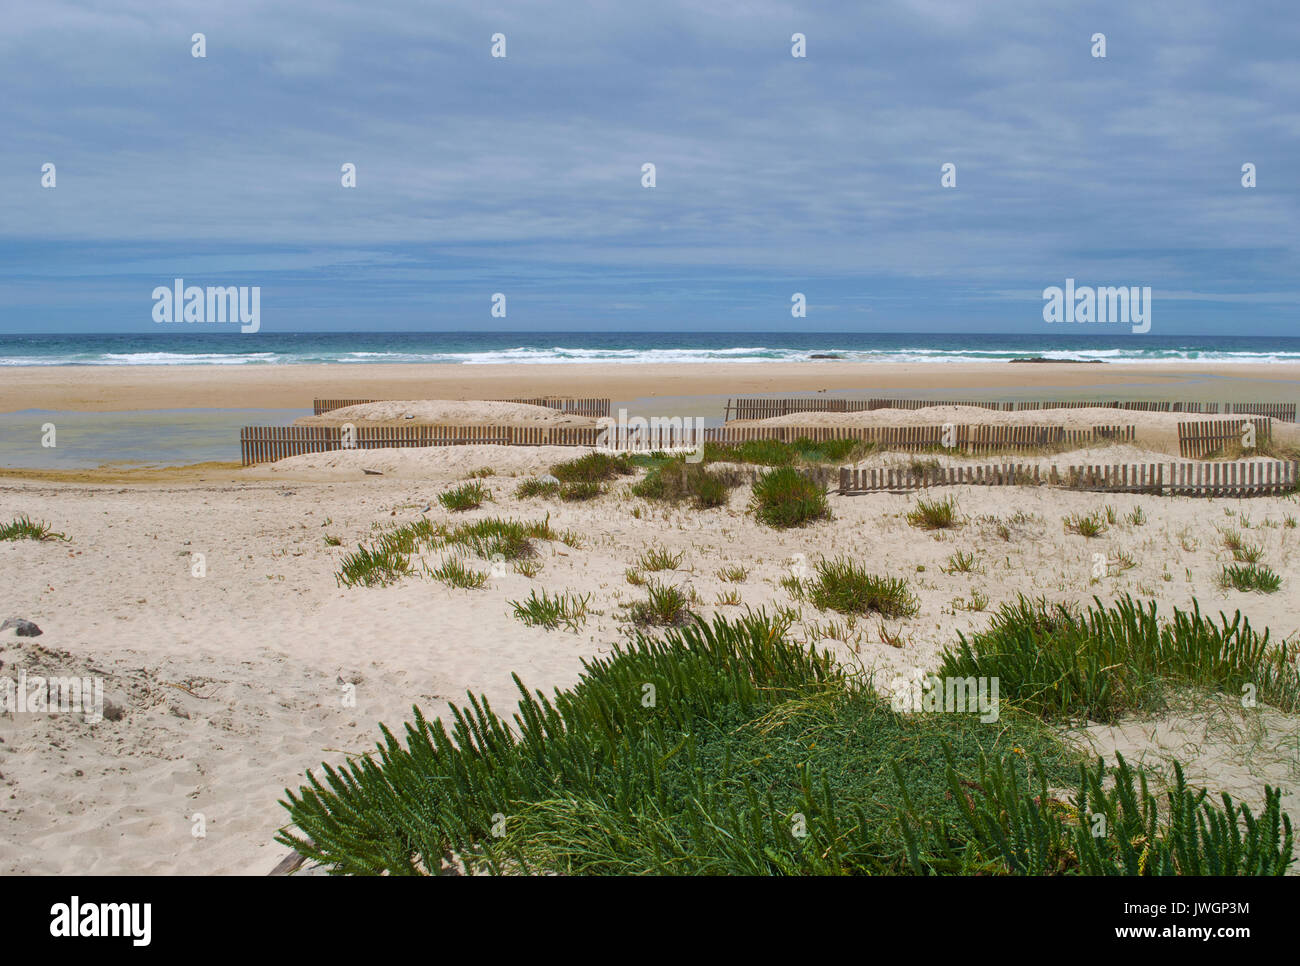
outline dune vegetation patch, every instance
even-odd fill
[[[1159,617],[1155,602],[1143,604],[1126,595],[1109,606],[1094,598],[1094,604],[1082,610],[1021,596],[1016,603],[1002,604],[987,629],[967,637],[959,632],[957,645],[942,653],[940,676],[998,678],[1002,697],[1043,719],[1113,721],[1125,713],[1160,711],[1171,688],[1188,686],[1241,695],[1248,686],[1259,699],[1288,712],[1300,710],[1300,674],[1296,669],[1294,647],[1269,641],[1268,631],[1259,634],[1238,611],[1231,620],[1221,613],[1217,622],[1202,615],[1195,600],[1190,611],[1174,610],[1168,620]]]
[[[1064,744],[1039,716],[1008,703],[990,727],[956,713],[901,712],[825,651],[789,640],[787,622],[758,611],[644,635],[586,662],[578,683],[546,697],[515,678],[520,697],[512,722],[501,718],[478,696],[442,719],[428,719],[416,708],[400,739],[384,726],[375,752],[322,770],[282,800],[291,822],[276,839],[339,874],[432,874],[450,868],[496,873],[741,875],[832,874],[1118,874],[1122,875],[1281,874],[1293,860],[1293,831],[1272,788],[1257,816],[1225,795],[1218,803],[1178,779],[1164,802],[1149,792],[1144,775],[1120,759],[1112,766],[1087,760]],[[1103,645],[1079,638],[1085,649]]]
[[[66,541],[70,539],[63,533],[54,531],[49,523],[33,521],[26,515],[21,515],[8,523],[0,524],[0,541],[32,540],[37,541],[61,540]]]
[[[785,466],[761,474],[754,482],[752,488],[751,508],[758,521],[771,527],[781,529],[802,526],[815,521],[829,519],[831,514],[824,485],[806,476],[793,467]]]

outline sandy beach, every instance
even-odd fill
[[[41,366],[5,370],[0,381],[0,413],[31,409],[91,411],[115,411],[185,408],[309,408],[312,398],[419,399],[489,399],[553,395],[612,398],[616,403],[674,397],[715,397],[783,393],[925,394],[928,398],[999,398],[1011,392],[1023,398],[1113,398],[1227,401],[1262,399],[1283,402],[1300,401],[1300,365],[1031,363],[855,363],[841,360],[792,363],[704,363],[688,365],[641,364],[461,365],[417,364],[246,366]]]
[[[10,473],[0,485],[0,519],[24,515],[47,522],[68,540],[0,542],[9,611],[39,624],[42,636],[0,638],[3,667],[102,677],[116,717],[91,725],[76,715],[18,715],[0,720],[0,835],[3,873],[266,874],[287,854],[272,838],[286,817],[276,800],[317,764],[367,752],[381,722],[397,727],[417,704],[433,715],[473,690],[504,710],[515,700],[511,672],[544,691],[575,682],[583,659],[602,654],[630,633],[625,608],[643,594],[624,576],[650,548],[683,555],[664,578],[692,594],[703,617],[753,607],[796,610],[796,633],[878,680],[932,666],[942,648],[1021,593],[1077,602],[1132,593],[1171,609],[1198,600],[1207,612],[1242,610],[1280,639],[1300,635],[1293,594],[1248,594],[1219,588],[1223,528],[1243,528],[1289,588],[1300,578],[1300,541],[1294,497],[1210,500],[1017,488],[952,487],[963,523],[951,532],[919,533],[904,520],[916,494],[831,495],[832,520],[788,532],[755,525],[742,486],[721,509],[694,511],[631,497],[623,485],[586,504],[517,496],[518,483],[582,452],[568,447],[453,446],[448,448],[320,453],[247,468],[197,467],[117,485]],[[423,518],[451,523],[491,516],[538,520],[583,535],[579,546],[542,542],[537,574],[497,574],[479,590],[454,590],[418,575],[384,588],[341,588],[335,578],[342,556],[383,528]],[[1118,750],[1155,768],[1195,747],[1193,778],[1257,805],[1264,781],[1287,788],[1286,808],[1300,815],[1296,760],[1256,751],[1297,741],[1300,719],[1293,715],[1250,716],[1219,705],[1190,707],[1156,721],[1086,729],[1074,738],[1106,753]],[[862,622],[848,635],[831,615],[793,599],[782,583],[793,571],[839,553],[869,562],[877,572],[906,579],[921,604],[911,619]],[[145,404],[125,393],[133,380],[154,383],[148,405],[176,404],[185,377],[171,370],[141,374],[112,371],[47,403]],[[522,626],[510,608],[535,587],[590,596],[591,617],[578,632]],[[1147,429],[1135,443],[1070,453],[1078,461],[1168,460],[1168,414],[1123,414]],[[366,372],[324,387],[291,370],[277,381],[246,370],[270,404],[298,395],[398,387]],[[455,516],[438,505],[437,494],[474,475],[492,492],[490,503]],[[655,380],[639,371],[621,382],[593,374],[581,391],[645,395]],[[1117,522],[1092,540],[1065,531],[1064,518],[1105,508]],[[806,421],[932,421],[933,412],[814,414]],[[726,384],[732,392],[812,385],[741,372]],[[485,389],[458,375],[475,394],[545,390],[547,379],[508,387],[489,371]],[[474,404],[426,403],[425,415],[474,417]],[[212,402],[224,373],[195,381],[197,400]],[[1092,409],[1031,415],[1045,421],[1093,421]],[[978,561],[972,572],[949,572],[947,562],[962,552]],[[959,417],[995,421],[1031,416],[963,410]],[[908,456],[876,452],[860,465],[897,465]],[[706,376],[687,372],[672,389],[700,389]],[[1248,395],[1271,399],[1273,386],[1247,383]],[[511,416],[499,405],[478,407],[483,418]],[[725,582],[720,572],[740,564],[745,579]],[[393,407],[375,406],[368,414],[384,422]],[[1253,729],[1253,745],[1226,736]],[[1096,573],[1096,553],[1117,564]],[[541,410],[514,419],[554,419]],[[894,372],[895,388],[917,388]]]

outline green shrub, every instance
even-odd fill
[[[475,482],[464,484],[439,494],[438,501],[448,510],[454,512],[480,508],[483,502],[491,500],[491,491],[486,488],[479,482]]]
[[[524,602],[510,601],[515,617],[527,625],[555,629],[562,625],[575,632],[580,629],[587,617],[590,594],[584,595],[562,593],[553,596],[544,591],[539,597],[535,589]]]
[[[662,547],[652,547],[643,553],[638,560],[637,568],[642,571],[654,572],[678,569],[684,557],[684,552],[672,553]]]
[[[429,570],[430,576],[452,587],[463,589],[473,589],[480,588],[486,585],[488,578],[488,574],[466,566],[462,559],[452,557],[444,560],[438,568]]]
[[[551,474],[562,483],[603,482],[619,476],[633,474],[635,466],[627,455],[613,455],[604,452],[594,451],[578,458],[555,464],[550,469]]]
[[[808,581],[804,589],[809,601],[820,610],[833,610],[847,614],[865,614],[876,612],[885,617],[911,617],[919,610],[919,602],[909,590],[906,579],[874,576],[847,558],[841,557],[833,560],[821,560],[816,564],[814,577]]]
[[[384,586],[412,573],[409,555],[393,548],[381,547],[372,549],[363,545],[342,559],[336,578],[338,584],[345,587],[362,586]]]
[[[919,499],[915,506],[906,516],[907,522],[912,526],[927,530],[948,529],[957,526],[956,509],[956,502],[951,496],[943,499]]]
[[[673,585],[647,579],[646,584],[647,600],[634,602],[629,609],[629,616],[633,624],[640,626],[678,626],[684,624],[694,616],[689,608],[691,600],[689,595]]]
[[[521,482],[516,489],[515,494],[517,498],[551,497],[559,495],[560,484],[553,481],[543,481],[537,478],[530,478]]]
[[[1135,791],[1122,763],[1113,793],[1039,721],[1008,710],[994,727],[973,727],[962,714],[900,714],[856,676],[848,676],[827,653],[788,640],[787,626],[760,612],[669,630],[661,640],[642,635],[585,664],[579,683],[548,698],[516,681],[521,700],[512,719],[502,719],[478,696],[438,721],[415,711],[401,741],[384,726],[375,752],[309,773],[306,785],[283,799],[291,824],[275,838],[336,874],[436,873],[450,853],[473,871],[508,873],[734,875],[947,873],[1018,874],[1277,874],[1291,863],[1292,835],[1272,789],[1258,817],[1226,801],[1222,809],[1178,784],[1168,816],[1159,816],[1153,796]],[[1111,835],[1093,841],[1091,815],[1105,813]]]
[[[645,477],[633,485],[631,490],[634,495],[647,499],[677,503],[689,501],[698,508],[711,508],[724,505],[728,502],[731,491],[741,483],[742,477],[740,472],[709,469],[701,463],[688,463],[683,460],[670,460],[652,468]]]
[[[13,541],[25,539],[38,541],[55,540],[61,540],[66,541],[70,539],[65,534],[53,531],[49,524],[43,522],[33,522],[25,513],[6,524],[0,524],[0,541]]]
[[[824,486],[806,477],[793,468],[786,466],[763,473],[755,481],[752,488],[751,507],[758,521],[776,528],[788,528],[831,517]]]
[[[1063,523],[1065,531],[1088,538],[1094,538],[1108,530],[1108,524],[1100,513],[1095,512],[1087,515],[1074,514],[1064,519]]]
[[[1281,584],[1281,577],[1270,568],[1253,563],[1248,564],[1224,566],[1220,578],[1221,586],[1244,592],[1258,591],[1264,593],[1272,593],[1277,591]]]
[[[1175,609],[1170,620],[1159,620],[1154,601],[1145,606],[1126,596],[1107,608],[1098,600],[1084,612],[1021,596],[1015,604],[1003,604],[987,629],[968,637],[958,632],[958,645],[942,652],[940,676],[998,678],[1002,699],[1038,716],[1054,719],[1085,719],[1108,722],[1127,712],[1160,710],[1171,683],[1240,694],[1245,684],[1255,685],[1261,698],[1289,711],[1300,709],[1300,690],[1293,656],[1285,644],[1271,649],[1267,631],[1258,635],[1238,611],[1231,622],[1220,613],[1220,624],[1201,616],[1197,602],[1189,613]]]
[[[562,500],[569,502],[578,502],[590,500],[600,496],[603,491],[602,485],[596,481],[580,481],[564,483],[559,486],[559,495]]]

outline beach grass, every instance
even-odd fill
[[[670,627],[685,624],[693,615],[690,609],[691,599],[690,595],[674,585],[648,579],[644,582],[648,598],[631,603],[628,610],[629,618],[634,625],[645,627],[651,626]]]
[[[560,483],[553,481],[546,481],[536,478],[530,478],[523,481],[516,487],[515,496],[519,498],[553,497],[558,495],[560,490]]]
[[[489,575],[467,566],[462,559],[455,557],[445,558],[439,567],[428,570],[430,576],[451,587],[462,589],[477,589],[485,586]]]
[[[846,557],[839,557],[830,560],[822,559],[815,565],[814,576],[807,581],[803,589],[808,601],[821,610],[833,610],[845,614],[862,615],[874,612],[889,618],[913,616],[919,609],[919,602],[911,592],[905,579],[879,576],[868,573],[863,567]]]
[[[1220,577],[1220,585],[1225,589],[1229,588],[1244,592],[1274,593],[1280,588],[1282,581],[1280,576],[1270,568],[1252,561],[1244,564],[1224,565]]]
[[[24,514],[5,524],[0,524],[0,541],[30,540],[37,541],[62,540],[66,542],[69,538],[63,533],[54,531],[48,523],[34,521]]]
[[[554,594],[544,591],[539,595],[535,589],[525,601],[510,601],[515,617],[528,626],[537,626],[552,630],[564,626],[575,633],[587,619],[590,594],[562,593]]]
[[[336,874],[429,874],[452,868],[491,873],[722,875],[875,874],[1281,874],[1292,861],[1292,830],[1271,788],[1257,816],[1225,797],[1221,805],[1186,787],[1179,772],[1166,810],[1148,790],[1144,778],[1121,760],[1114,771],[1079,757],[1036,717],[1008,707],[992,727],[979,727],[963,714],[901,713],[826,652],[789,640],[785,622],[752,610],[731,619],[697,620],[654,637],[642,633],[603,656],[586,660],[578,683],[546,697],[515,678],[520,700],[512,721],[504,720],[480,696],[432,721],[416,708],[401,740],[384,726],[375,752],[309,772],[307,784],[282,799],[291,823],[276,839]],[[1096,813],[1106,816],[1107,834],[1094,837]]]
[[[631,494],[647,499],[673,503],[691,502],[696,508],[704,509],[722,506],[728,502],[731,492],[744,480],[739,472],[722,468],[712,469],[701,463],[689,463],[680,459],[663,461],[651,467],[643,478],[631,486]]]
[[[792,466],[783,466],[758,475],[752,486],[751,508],[758,521],[771,527],[780,529],[802,526],[815,521],[829,519],[831,514],[824,485],[808,478]]]
[[[554,464],[550,469],[551,474],[562,483],[601,483],[621,476],[630,475],[635,471],[635,465],[629,456],[621,454],[615,456],[598,450],[573,459]]]
[[[927,530],[952,529],[958,525],[956,500],[952,497],[946,497],[942,499],[919,499],[913,508],[906,514],[906,520],[911,526]]]
[[[481,507],[482,503],[492,499],[491,491],[476,480],[438,494],[438,501],[446,509],[453,512],[460,512]]]
[[[1126,595],[1107,607],[1098,598],[1085,610],[1022,596],[1016,602],[1001,605],[988,628],[967,637],[959,632],[956,646],[945,649],[940,660],[940,676],[997,678],[1003,698],[1031,713],[1053,720],[1087,720],[1110,722],[1129,712],[1155,712],[1163,709],[1172,687],[1211,689],[1239,695],[1248,684],[1258,691],[1260,699],[1289,712],[1300,710],[1300,678],[1294,663],[1294,649],[1270,643],[1267,631],[1260,635],[1238,611],[1231,620],[1221,613],[1218,622],[1202,616],[1195,600],[1190,611],[1174,609],[1169,620],[1159,617],[1155,602],[1143,604]]]

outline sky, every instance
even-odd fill
[[[260,286],[262,331],[359,330],[1047,331],[1042,290],[1065,284],[1152,288],[1152,334],[1300,335],[1300,185],[1300,6],[1204,0],[1062,3],[1045,0],[784,3],[765,0],[447,2],[3,0],[0,20],[0,333],[152,331],[155,286]],[[794,292],[807,296],[807,319],[791,319]],[[506,318],[491,316],[493,294],[506,295]],[[344,163],[356,165],[356,188],[342,186]],[[942,165],[955,164],[956,187],[941,185]],[[806,57],[792,57],[793,34],[806,36]],[[1242,165],[1255,165],[1256,187],[1243,187]],[[493,34],[505,35],[505,57],[492,57]],[[206,57],[193,57],[193,34],[204,34]],[[1105,34],[1106,57],[1094,57],[1094,34]],[[645,163],[655,164],[655,187],[642,185]],[[55,187],[42,186],[44,164],[54,164]]]

